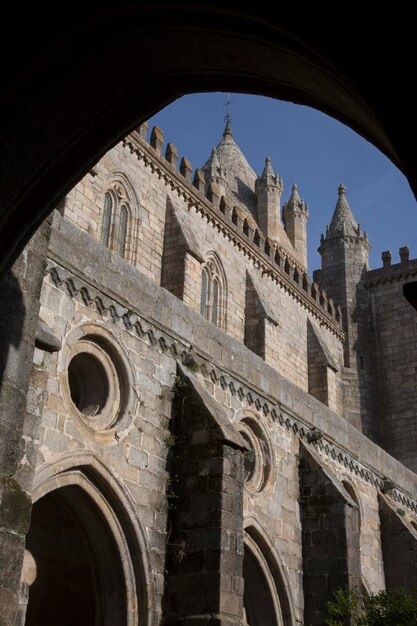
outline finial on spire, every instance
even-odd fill
[[[230,111],[230,105],[234,101],[230,99],[230,93],[228,93],[227,95],[227,99],[226,104],[222,105],[227,107],[227,112],[224,118],[225,124],[226,124],[225,128],[224,135],[229,134],[231,134],[231,123],[232,119]]]
[[[338,188],[338,192],[339,196],[344,195],[345,195],[346,191],[346,188],[344,184],[342,183],[341,183]]]

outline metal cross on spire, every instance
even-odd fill
[[[226,126],[230,126],[232,118],[231,117],[230,110],[230,106],[233,101],[234,103],[234,101],[230,99],[230,93],[227,93],[227,100],[225,104],[222,106],[227,106],[227,111],[226,115],[224,119],[226,124]]]

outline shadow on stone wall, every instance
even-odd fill
[[[0,384],[2,386],[7,369],[14,367],[10,358],[11,346],[17,350],[20,346],[23,331],[23,327],[25,316],[25,308],[22,291],[18,280],[11,270],[0,283]]]

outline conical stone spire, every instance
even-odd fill
[[[220,162],[218,157],[217,150],[218,149],[214,148],[212,150],[210,161],[210,173],[213,178],[213,176],[215,177],[219,175],[220,171]]]
[[[255,187],[256,175],[238,146],[233,136],[230,124],[227,122],[222,137],[214,152],[201,168],[206,178],[206,183],[211,182],[211,177],[218,176],[215,169],[220,166],[221,170],[221,176],[225,181],[225,188],[228,195],[235,199],[246,207],[256,220],[256,206]]]
[[[265,160],[265,165],[261,178],[274,177],[276,177],[276,174],[273,169],[270,157],[268,155]]]
[[[287,209],[291,209],[295,210],[301,208],[303,202],[300,197],[298,192],[298,188],[297,184],[293,184],[292,189],[292,191],[289,199],[286,205],[289,208]]]
[[[265,166],[261,176],[259,176],[257,180],[257,184],[262,183],[266,183],[273,184],[278,186],[282,189],[282,178],[278,176],[277,172],[274,171],[270,157],[268,156],[265,160]]]
[[[292,191],[288,201],[285,204],[283,210],[284,219],[285,221],[291,213],[305,212],[308,218],[308,208],[306,203],[301,198],[298,191],[298,186],[294,183],[292,187]]]
[[[344,185],[340,183],[338,190],[339,196],[333,215],[329,228],[328,236],[335,236],[343,234],[354,236],[357,236],[359,232],[358,225],[354,217],[346,196],[346,189]]]

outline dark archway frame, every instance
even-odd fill
[[[417,158],[414,148],[415,121],[412,98],[402,97],[408,76],[407,54],[411,59],[413,38],[406,33],[414,21],[401,14],[379,15],[377,25],[374,16],[358,18],[356,11],[322,20],[307,11],[272,11],[253,7],[244,9],[242,3],[193,2],[169,2],[103,3],[99,6],[67,7],[65,16],[42,15],[42,9],[14,6],[9,20],[19,22],[19,42],[12,27],[2,40],[2,58],[9,60],[3,70],[0,131],[0,242],[2,268],[8,267],[41,222],[65,194],[107,150],[138,124],[176,98],[190,92],[221,90],[262,94],[315,107],[345,123],[375,144],[406,174],[412,187],[417,190]]]
[[[294,626],[296,622],[295,602],[292,596],[290,580],[287,575],[286,570],[272,544],[268,541],[264,530],[254,518],[250,517],[244,521],[244,536],[245,548],[257,562],[265,580],[268,584],[268,590],[271,595],[275,608],[276,616],[278,623],[287,626]]]
[[[146,626],[151,626],[157,618],[154,605],[155,597],[149,549],[146,531],[137,514],[137,508],[126,489],[115,479],[111,472],[89,451],[80,451],[75,453],[62,456],[59,461],[42,466],[35,475],[32,496],[34,503],[46,495],[63,487],[76,487],[84,492],[84,497],[90,499],[105,521],[117,547],[122,565],[127,594],[126,601],[128,624],[140,623]]]

